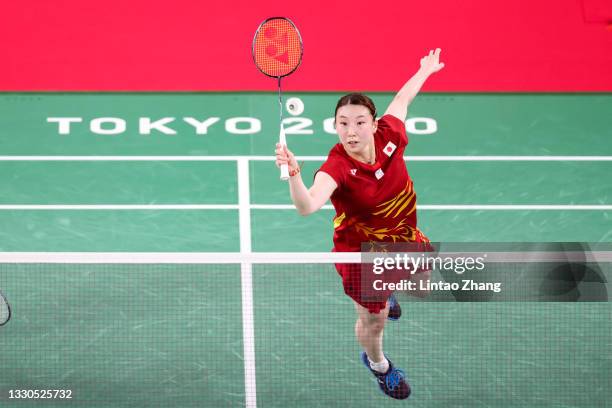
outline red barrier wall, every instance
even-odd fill
[[[612,91],[612,30],[602,22],[585,22],[585,5],[579,0],[518,0],[501,2],[488,0],[442,1],[311,1],[305,2],[269,1],[262,3],[242,0],[210,3],[193,0],[178,0],[158,3],[139,0],[66,0],[44,1],[4,1],[0,8],[0,35],[1,41],[0,90],[59,90],[192,91],[273,90],[274,82],[254,69],[250,54],[251,37],[261,20],[272,15],[285,15],[293,19],[301,30],[305,45],[304,63],[286,82],[287,89],[305,91],[345,90],[394,91],[417,69],[419,59],[429,48],[442,47],[446,69],[425,85],[428,91]]]

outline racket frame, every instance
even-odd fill
[[[253,61],[256,66],[260,72],[269,77],[274,78],[280,78],[285,77],[291,74],[301,65],[303,54],[303,43],[301,35],[299,31],[293,21],[286,17],[276,16],[278,17],[271,17],[264,20],[258,27],[255,34],[252,44],[252,55]],[[283,20],[288,21],[295,30],[299,40],[300,48],[300,55],[299,60],[296,66],[289,72],[283,75],[277,76],[268,74],[261,69],[257,63],[255,56],[255,41],[261,29],[267,22],[273,20]]]
[[[5,297],[1,291],[0,294],[0,309],[6,308],[6,317],[2,320],[1,318],[0,321],[0,326],[2,326],[6,324],[11,318],[11,310],[10,305]]]

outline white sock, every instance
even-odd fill
[[[387,359],[385,358],[380,362],[376,363],[371,360],[368,358],[369,363],[371,368],[376,371],[383,374],[387,372],[389,368],[389,363]]]

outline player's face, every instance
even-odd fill
[[[373,136],[376,129],[376,123],[367,107],[360,105],[345,105],[339,108],[335,120],[335,127],[341,142],[347,152],[352,155],[359,156],[365,156],[370,152],[374,142]]]

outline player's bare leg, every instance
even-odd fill
[[[355,303],[358,316],[355,328],[355,333],[360,344],[364,350],[361,354],[361,360],[363,363],[375,377],[381,391],[392,398],[397,399],[404,399],[408,398],[411,392],[409,384],[406,382],[404,372],[400,369],[396,368],[393,364],[383,353],[382,348],[383,332],[389,309],[388,303],[385,308],[378,313],[371,313],[364,307]]]
[[[366,308],[356,303],[355,304],[358,316],[355,327],[355,333],[359,343],[367,354],[371,361],[378,362],[385,360],[382,349],[382,344],[384,327],[388,313],[388,306],[379,313],[370,313]]]

